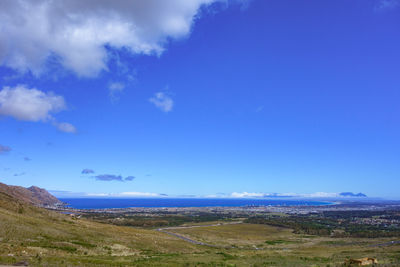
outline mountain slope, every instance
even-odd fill
[[[197,250],[195,246],[156,231],[104,224],[82,219],[77,219],[65,214],[47,210],[28,203],[31,196],[27,191],[17,187],[8,187],[1,183],[0,198],[0,264],[14,264],[18,262],[27,262],[31,266],[124,266],[147,255],[151,251],[159,253],[179,253],[183,252],[190,253]],[[3,192],[7,189],[7,193]]]
[[[63,203],[44,189],[34,186],[28,187],[30,188],[26,188],[19,186],[15,186],[7,185],[3,183],[0,183],[0,192],[1,192],[15,198],[28,203],[41,206],[50,205],[60,204]]]

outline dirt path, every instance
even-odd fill
[[[393,245],[400,244],[400,240],[395,240],[397,241],[391,241],[383,243],[370,245],[370,247],[375,247],[388,246]]]
[[[204,225],[182,226],[178,227],[174,227],[158,228],[157,231],[162,232],[167,234],[181,239],[187,242],[189,242],[193,244],[206,246],[213,247],[218,247],[218,246],[198,241],[176,233],[168,231],[168,230],[185,229],[203,227],[211,227],[216,226],[231,225],[244,223],[241,221],[237,221],[239,222],[223,223]]]

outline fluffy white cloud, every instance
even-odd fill
[[[172,110],[174,103],[171,97],[169,96],[165,93],[161,92],[158,92],[154,94],[154,96],[149,99],[149,101],[162,111],[165,112],[169,112]]]
[[[45,121],[43,122],[51,121],[55,127],[56,127],[61,131],[69,133],[75,133],[76,129],[72,124],[64,122],[60,123],[51,115],[65,109],[66,105],[63,97],[51,93],[47,93],[34,88],[29,88],[23,85],[19,85],[15,87],[4,87],[0,92],[0,115],[13,117],[18,120],[37,122],[38,121]]]
[[[50,113],[58,112],[66,108],[65,102],[62,96],[58,96],[51,93],[46,93],[34,88],[30,89],[22,85],[19,85],[13,88],[11,87],[4,87],[0,92],[0,115],[10,116],[19,120],[30,121],[45,121],[51,119]]]
[[[55,1],[47,0],[1,0],[0,5],[0,64],[22,71],[29,70],[38,75],[44,70],[44,64],[49,58],[81,76],[94,76],[102,70],[106,70],[109,55],[105,46],[119,49],[123,48],[133,54],[159,55],[163,52],[165,44],[169,38],[175,39],[187,36],[190,32],[192,24],[201,6],[210,4],[214,2],[228,2],[232,0],[128,0],[59,0]]]

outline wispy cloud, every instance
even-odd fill
[[[22,173],[16,173],[12,176],[18,177],[16,176],[22,176],[26,174],[25,172],[20,172]]]
[[[62,123],[55,122],[54,124],[59,131],[67,133],[76,133],[77,131],[76,127],[69,123],[64,122]]]
[[[50,193],[57,197],[63,198],[74,197],[103,197],[108,198],[106,197],[117,198],[126,198],[145,197],[166,197],[169,195],[149,192],[132,192],[110,193],[98,193],[76,192],[57,190],[49,190]]]
[[[9,146],[1,145],[0,143],[0,154],[5,154],[11,151],[12,150]]]
[[[86,193],[86,196],[95,197],[155,197],[166,196],[163,194],[154,193],[146,192],[123,192],[121,193]]]
[[[123,91],[125,87],[125,84],[121,82],[112,82],[114,83],[110,83],[109,86],[108,85],[110,99],[112,103],[116,103],[119,100],[120,96],[120,95]]]
[[[264,197],[267,195],[263,193],[254,193],[244,192],[240,193],[236,192],[232,192],[234,193],[231,193],[231,197],[237,198],[241,198],[256,197]]]
[[[101,175],[94,176],[95,179],[99,181],[118,181],[122,182],[123,180],[122,176],[120,175],[103,174]]]
[[[381,12],[394,9],[400,7],[400,0],[379,0],[376,5],[375,10],[377,12]]]
[[[133,176],[127,176],[129,177],[125,177],[125,181],[131,181],[135,179],[135,177]]]
[[[74,192],[62,190],[48,190],[50,193],[56,197],[60,198],[77,197],[83,197],[87,196],[87,193],[81,192]]]
[[[31,161],[31,158],[27,157],[24,157],[24,161]]]
[[[114,194],[121,197],[156,197],[161,195],[157,193],[141,192],[121,192],[123,193]]]
[[[119,193],[101,192],[92,193],[88,192],[82,192],[78,193],[76,192],[62,191],[52,190],[51,193],[58,197],[125,197],[169,197],[192,198],[259,198],[265,198],[269,199],[274,198],[328,198],[337,198],[342,199],[344,198],[366,196],[363,194],[343,193],[339,193],[319,192],[306,194],[292,193],[260,193],[244,192],[240,193],[236,192],[230,194],[222,193],[207,195],[169,195],[160,193],[148,192],[121,192]]]
[[[135,176],[128,176],[124,178],[124,177],[120,175],[108,174],[98,174],[100,175],[88,176],[95,179],[98,181],[115,181],[124,182],[133,181],[135,178]],[[96,172],[92,169],[86,168],[81,171],[81,174],[86,175],[94,174]]]
[[[168,112],[172,111],[174,105],[174,101],[172,99],[167,93],[163,92],[156,92],[153,97],[150,98],[149,101],[162,111],[164,112]]]
[[[295,193],[259,193],[245,192],[237,193],[239,192],[234,192],[229,195],[219,195],[219,197],[223,197],[244,198],[259,198],[280,197],[289,197],[310,198],[337,198],[344,197],[346,193],[326,192],[318,192],[305,194]],[[212,195],[215,196],[217,195]]]
[[[120,175],[105,174],[93,176],[96,180],[101,181],[117,181],[122,182],[131,181],[135,179],[135,177],[133,176],[129,176],[125,177],[125,178]]]
[[[80,172],[83,174],[91,174],[95,173],[95,171],[91,169],[84,169]]]

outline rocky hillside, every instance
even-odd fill
[[[0,192],[8,195],[25,202],[36,205],[49,205],[62,204],[59,200],[44,189],[34,186],[27,188],[19,186],[13,186],[0,183]]]

